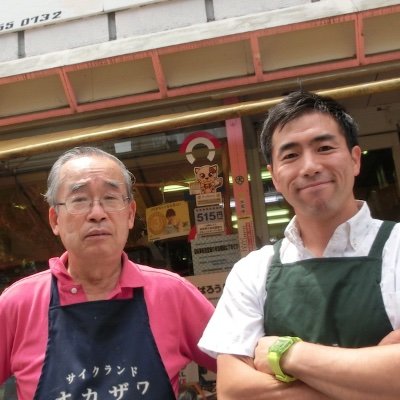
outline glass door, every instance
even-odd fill
[[[356,198],[367,201],[373,217],[376,218],[396,221],[400,221],[400,193],[399,189],[400,165],[400,145],[397,132],[360,137],[360,145],[362,149],[361,171],[359,176],[356,179],[354,191]]]

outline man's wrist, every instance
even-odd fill
[[[276,378],[277,379],[283,382],[288,383],[296,380],[297,378],[294,377],[285,373],[282,367],[282,362],[284,357],[289,351],[293,345],[303,340],[297,337],[284,336],[278,338],[270,347],[268,351],[267,358],[270,367]]]

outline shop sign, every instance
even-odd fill
[[[194,273],[195,275],[215,272],[228,271],[232,268],[233,264],[239,260],[241,256],[239,249],[239,245],[238,236],[236,235],[213,236],[200,238],[197,238],[191,241],[191,247]]]
[[[225,221],[223,207],[219,205],[214,206],[204,207],[199,207],[194,209],[194,213],[196,228],[196,230],[198,237],[216,235],[222,235],[225,231]]]
[[[238,220],[238,231],[240,247],[240,252],[242,257],[246,255],[250,252],[256,249],[255,236],[253,219],[250,217],[239,217]]]
[[[221,272],[211,273],[184,277],[189,281],[198,288],[205,297],[215,305],[216,305],[222,294],[226,279],[228,275],[229,271],[225,271]]]
[[[199,145],[204,146],[208,149],[208,153],[206,157],[209,161],[213,161],[216,153],[216,149],[221,147],[221,143],[219,141],[215,136],[210,133],[206,131],[198,131],[189,135],[183,142],[180,147],[180,153],[184,153],[188,162],[193,165],[196,160],[193,154],[194,148]]]
[[[221,192],[215,192],[217,193],[213,193],[196,195],[196,206],[200,207],[205,206],[211,205],[218,204],[222,203],[222,197]]]
[[[148,235],[148,240],[153,241],[163,239],[188,235],[190,231],[190,222],[188,204],[184,201],[177,201],[179,202],[165,203],[154,207],[146,208],[146,220]]]

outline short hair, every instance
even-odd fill
[[[50,206],[55,206],[57,202],[57,196],[60,184],[60,171],[63,165],[70,161],[70,160],[88,156],[107,158],[114,161],[120,168],[123,175],[128,198],[131,200],[133,199],[133,185],[135,182],[135,177],[117,157],[98,148],[89,146],[79,146],[64,152],[54,163],[50,171],[47,182],[47,190],[44,196]]]
[[[171,217],[176,216],[176,213],[174,209],[169,208],[168,210],[167,208],[166,214],[166,218],[170,218]]]
[[[272,137],[277,128],[282,128],[291,121],[305,114],[313,112],[318,112],[330,115],[338,124],[342,133],[345,137],[347,146],[350,151],[354,146],[358,145],[358,126],[354,119],[347,113],[344,107],[332,98],[318,95],[310,92],[300,90],[295,91],[284,97],[282,101],[270,109],[264,122],[260,136],[260,140],[261,150],[268,164],[272,164]]]

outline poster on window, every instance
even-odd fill
[[[197,238],[191,241],[191,245],[194,275],[203,274],[216,272],[229,271],[232,267],[241,257],[239,245],[238,235],[233,235],[213,236],[201,238]]]
[[[190,222],[188,204],[184,201],[176,201],[178,202],[166,203],[153,207],[151,207],[146,209],[146,220],[148,236],[148,240],[152,241],[188,235],[190,230]]]

